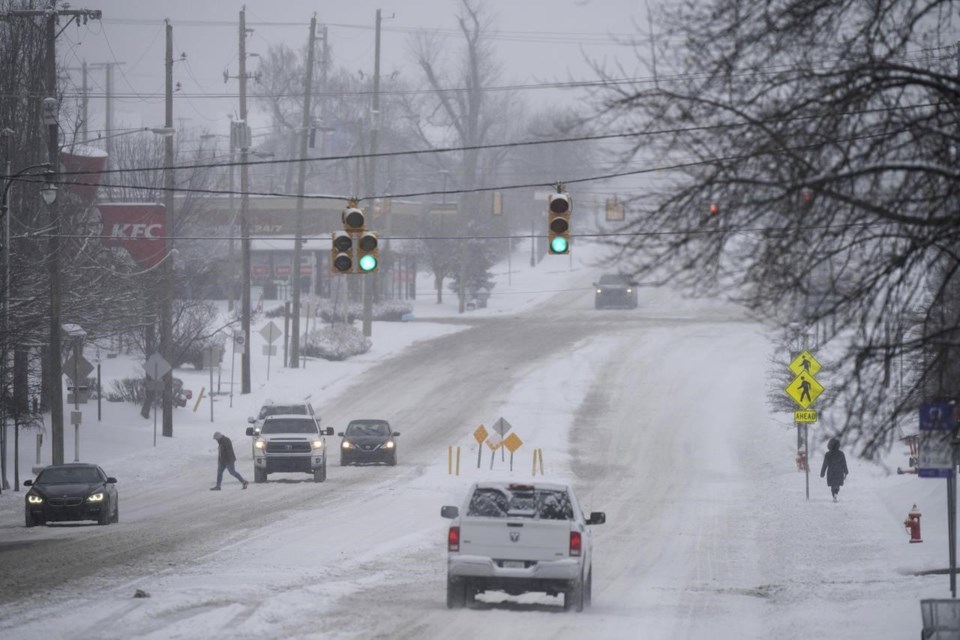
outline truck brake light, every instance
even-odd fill
[[[460,544],[460,526],[450,526],[448,534],[448,552],[458,552]]]
[[[573,531],[570,533],[569,550],[569,556],[581,556],[582,548],[582,540],[581,533],[577,531]]]

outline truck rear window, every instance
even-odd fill
[[[488,488],[476,488],[467,509],[467,516],[498,517],[525,517],[538,519],[565,520],[573,520],[573,510],[568,495],[565,491],[548,490],[535,488],[510,490],[506,488]]]

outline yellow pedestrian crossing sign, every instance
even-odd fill
[[[800,373],[785,389],[786,393],[799,405],[805,410],[823,393],[824,389],[812,376],[806,373]]]
[[[789,368],[796,376],[805,373],[814,376],[820,371],[821,365],[808,350],[804,350],[790,363]]]

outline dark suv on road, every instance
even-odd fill
[[[618,274],[605,274],[600,277],[599,281],[594,283],[595,291],[595,309],[615,307],[622,308],[638,308],[637,283],[630,280],[626,277]]]
[[[350,421],[345,431],[337,434],[342,438],[340,448],[340,462],[341,466],[363,462],[380,462],[392,466],[397,464],[397,448],[396,439],[401,433],[392,430],[390,425],[386,420],[378,419],[359,419]]]

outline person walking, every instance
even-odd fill
[[[242,483],[242,489],[247,489],[248,483],[235,469],[236,456],[230,439],[218,431],[213,434],[213,438],[218,442],[219,449],[218,458],[218,468],[216,485],[210,491],[220,491],[224,470],[227,470]]]
[[[840,441],[836,438],[831,438],[828,444],[828,450],[824,457],[820,475],[822,479],[825,475],[828,486],[830,486],[834,502],[838,502],[837,495],[848,473],[848,468],[846,462],[844,453],[840,450]]]

